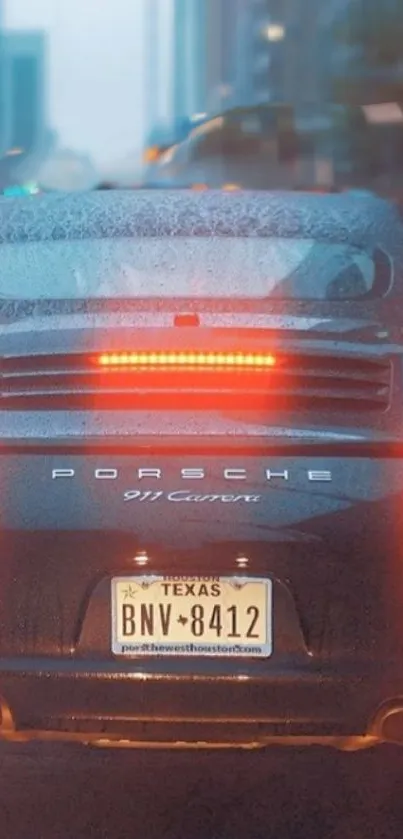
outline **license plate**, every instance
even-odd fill
[[[272,582],[268,579],[237,577],[191,577],[129,576],[112,579],[112,653],[120,655],[168,656],[173,655],[227,657],[269,657],[272,652]]]

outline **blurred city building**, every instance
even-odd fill
[[[169,0],[147,0],[144,11],[145,18],[144,23],[144,65],[145,69],[143,91],[144,101],[144,122],[146,134],[153,130],[156,125],[167,121],[170,114],[170,95],[169,82],[170,68],[173,60],[172,53],[172,48],[167,37],[167,28],[170,24],[171,18]]]
[[[206,105],[206,69],[209,57],[207,51],[207,13],[205,0],[174,0],[173,9],[173,46],[172,111],[174,120],[180,120],[187,116],[205,111]],[[218,5],[221,0],[216,0]]]
[[[205,0],[206,26],[206,62],[205,67],[206,91],[205,110],[212,114],[243,104],[250,102],[250,93],[248,85],[248,69],[250,65],[250,44],[249,29],[253,5],[243,0]]]
[[[172,110],[171,79],[174,60],[173,49],[173,40],[166,36],[170,28],[173,11],[171,4],[174,0],[147,0],[144,9],[144,74],[143,97],[143,119],[145,128],[144,145],[144,163],[149,164],[154,162],[160,153],[172,143],[174,139],[172,128]]]
[[[4,15],[3,17],[4,9],[3,0],[0,0],[0,154],[1,154],[3,147],[4,119],[4,90],[5,84],[4,75],[1,71],[2,63],[3,45],[4,33],[3,29],[4,25]]]
[[[172,122],[179,124],[189,118],[195,120],[241,103],[246,94],[244,75],[246,63],[245,47],[250,47],[244,36],[243,24],[249,17],[247,0],[173,0],[173,57],[172,80]]]
[[[257,0],[174,0],[173,29],[173,98],[172,115],[174,120],[190,114],[206,112],[210,115],[235,106],[260,104],[265,102],[314,103],[323,100],[327,91],[324,75],[328,64],[328,51],[320,41],[327,23],[321,21],[324,5],[322,0]],[[333,17],[346,0],[333,0]]]
[[[19,149],[23,152],[34,150],[43,144],[47,123],[46,117],[45,94],[46,75],[45,66],[45,33],[32,31],[26,32],[12,31],[6,33],[3,39],[4,112],[4,126],[3,141],[6,149]]]
[[[158,120],[159,116],[159,93],[160,83],[159,62],[160,32],[160,4],[159,0],[148,0],[145,9],[145,20],[144,24],[145,62],[144,107],[144,122],[147,134],[154,127]]]
[[[250,76],[251,100],[257,102],[273,101],[291,103],[296,107],[306,104],[317,104],[325,100],[328,92],[326,82],[330,56],[332,51],[326,38],[326,29],[330,30],[331,21],[337,13],[340,6],[352,0],[331,0],[325,3],[321,0],[255,0],[251,5],[251,17],[250,38],[252,42],[250,68]]]
[[[327,39],[326,53],[328,60],[328,95],[340,101],[347,101],[356,104],[369,104],[385,102],[403,101],[403,3],[399,0],[353,0],[334,0],[326,14],[323,8],[321,19],[324,24],[323,30]]]
[[[40,161],[48,154],[55,141],[55,134],[49,129],[46,102],[47,71],[46,62],[46,35],[41,31],[2,30],[0,43],[0,190],[19,182],[32,178]]]

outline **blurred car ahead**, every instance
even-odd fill
[[[388,129],[389,153],[387,163],[382,156],[382,125],[371,123],[367,108],[337,105],[297,110],[289,105],[272,103],[258,106],[232,109],[204,122],[191,131],[185,141],[174,144],[164,151],[144,179],[143,188],[152,188],[280,190],[301,189],[319,191],[341,190],[347,188],[372,191],[377,173],[384,179],[389,178],[389,193],[396,182],[394,174],[400,171],[403,159],[403,129],[400,123]],[[380,182],[378,186],[382,193],[386,194]]]
[[[172,146],[161,155],[152,172],[152,176],[145,179],[144,186],[150,188],[171,188],[214,189],[225,188],[234,190],[238,188],[261,189],[291,188],[294,174],[293,164],[297,150],[297,136],[293,128],[293,111],[290,107],[280,105],[255,108],[234,109],[207,121],[193,129],[185,141]]]

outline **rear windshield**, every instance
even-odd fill
[[[0,249],[1,262],[0,295],[4,298],[23,299],[170,298],[270,298],[304,300],[353,300],[368,296],[380,296],[388,286],[389,262],[376,260],[376,255],[346,244],[328,243],[306,238],[166,238],[145,238],[35,242],[2,245]]]

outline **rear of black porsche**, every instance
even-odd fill
[[[2,360],[1,465],[0,663],[1,737],[8,739],[53,738],[122,746],[253,746],[320,743],[354,749],[386,739],[403,740],[403,474],[401,435],[403,397],[400,350],[378,338],[360,342],[264,333],[258,329],[204,328],[184,319],[181,327],[92,330],[90,348],[84,332],[41,332],[5,340]]]

